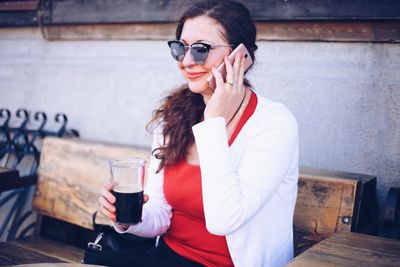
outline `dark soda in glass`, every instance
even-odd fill
[[[133,186],[120,186],[118,185],[113,188],[112,192],[116,199],[115,208],[116,206],[116,223],[123,225],[132,225],[141,222],[142,215],[143,201],[143,190],[136,188]]]

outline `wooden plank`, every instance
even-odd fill
[[[130,156],[143,158],[149,161],[150,152],[148,149],[144,149],[93,142],[84,141],[79,139],[65,139],[49,137],[44,139],[40,162],[37,192],[33,201],[33,206],[35,210],[42,214],[68,222],[88,229],[92,229],[92,213],[98,209],[98,198],[101,187],[110,176],[109,171],[108,160],[113,158]],[[110,223],[100,216],[99,223]]]
[[[347,266],[369,266],[373,267],[380,266],[400,266],[400,241],[398,240],[384,238],[349,232],[340,232],[334,234],[330,237],[322,241],[310,249],[293,259],[287,266],[292,267],[296,267],[305,266],[309,267],[324,266]]]
[[[295,255],[299,254],[336,231],[360,231],[368,233],[376,231],[377,209],[375,214],[373,210],[367,211],[374,208],[373,204],[376,197],[376,177],[369,175],[341,172],[301,167],[298,185],[298,193],[294,217],[294,233]]]
[[[43,25],[70,25],[93,24],[119,24],[152,23],[166,23],[177,22],[179,18],[192,1],[188,0],[153,1],[143,0],[132,1],[126,0],[94,0],[90,1],[72,0],[57,1],[53,0],[43,1],[42,21]],[[400,1],[394,0],[387,0],[383,2],[378,0],[360,1],[342,1],[338,0],[324,1],[311,1],[301,0],[293,1],[271,0],[257,0],[249,1],[241,0],[249,9],[256,22],[282,22],[295,21],[302,22],[306,21],[315,22],[331,21],[335,22],[370,21],[400,20]],[[6,27],[39,25],[37,18],[37,1],[10,1],[0,4],[0,26]],[[329,34],[329,30],[324,34]]]
[[[19,171],[17,170],[10,169],[8,168],[0,167],[0,192],[2,192],[10,189],[19,187]]]
[[[63,262],[72,262],[70,263],[76,262],[80,263],[84,256],[84,250],[82,249],[67,245],[57,242],[39,237],[30,237],[26,239],[10,241],[13,245],[28,250],[34,251],[41,254],[46,255],[50,257],[56,258]]]
[[[350,230],[352,231],[370,234],[377,232],[378,216],[378,211],[376,193],[376,177],[371,175],[334,171],[308,168],[302,167],[300,170],[301,177],[306,177],[312,179],[323,179],[326,181],[350,181],[356,183],[356,190],[354,200],[348,198],[347,196],[355,194],[352,187],[342,187],[343,193],[343,197],[339,207],[340,211],[339,214],[352,214],[352,218],[345,223],[344,220],[348,219],[346,215],[341,219],[343,224],[339,224],[335,231],[342,230],[348,230],[347,224],[351,224]],[[353,204],[349,205],[348,201],[353,202]]]
[[[5,12],[0,12],[0,27],[23,27],[34,26],[38,26],[37,11],[7,11]]]
[[[155,1],[139,0],[135,1],[123,0],[98,0],[86,1],[74,0],[54,1],[50,0],[45,3],[43,22],[46,25],[85,24],[110,23],[130,23],[143,22],[147,23],[152,22],[173,22],[177,21],[179,17],[188,6],[188,1],[182,2],[181,0],[161,1]]]
[[[32,175],[19,177],[18,171],[16,177],[11,173],[10,175],[6,175],[6,173],[0,173],[0,192],[6,191],[8,190],[26,187],[28,187],[36,184],[37,179],[37,175]]]
[[[0,242],[0,262],[2,266],[7,265],[27,264],[30,263],[45,263],[43,262],[51,263],[64,262],[59,259],[38,253],[15,245],[9,242]]]
[[[400,21],[360,21],[356,22],[308,21],[299,21],[293,22],[287,21],[285,22],[260,22],[256,23],[258,41],[329,41],[352,42],[400,42]],[[44,38],[50,40],[167,40],[175,38],[176,23],[132,23],[130,24],[75,25],[47,26],[42,28],[43,32]]]
[[[354,208],[355,196],[357,181],[351,180],[338,179],[329,177],[311,177],[300,173],[298,193],[294,218],[294,223],[297,229],[324,236],[325,237],[338,230],[351,230],[351,221]],[[344,217],[349,218],[348,222],[343,221]]]
[[[45,39],[50,40],[167,40],[174,39],[176,27],[176,23],[148,23],[144,24],[141,23],[137,24],[130,24],[114,25],[110,24],[102,25],[82,25],[70,26],[66,25],[58,26],[49,26],[43,27],[43,34]]]
[[[170,22],[177,21],[184,11],[192,1],[171,0],[169,1],[155,1],[139,0],[135,1],[123,0],[94,0],[90,1],[72,0],[68,0],[58,1],[50,0],[46,2],[44,18],[44,24],[64,24],[121,23],[144,22]],[[241,0],[248,8],[254,19],[258,21],[285,20],[350,20],[373,19],[400,19],[400,2],[395,0],[387,0],[383,2],[378,0],[360,1],[342,1],[338,0],[324,1],[313,1],[301,0],[293,1],[271,0],[257,0],[249,1]]]
[[[2,179],[4,177],[10,178],[14,178],[14,179],[19,177],[19,173],[18,170],[15,170],[3,167],[0,167],[0,179]]]
[[[396,0],[388,0],[384,1],[378,0],[370,0],[366,1],[360,0],[347,1],[335,0],[326,1],[322,0],[313,0],[315,1],[303,0],[286,1],[278,0],[255,0],[251,1],[245,0],[238,0],[248,7],[254,19],[258,21],[277,20],[349,20],[372,19],[377,19],[400,18],[400,3]]]
[[[30,11],[39,9],[38,8],[38,6],[39,0],[35,0],[37,1],[7,1],[0,3],[0,11],[11,11],[24,10],[22,11],[30,10]]]
[[[375,177],[375,176],[363,174],[346,172],[330,170],[322,169],[311,168],[309,167],[301,166],[300,169],[300,176],[306,178],[322,178],[326,180],[337,181],[348,180],[350,184],[354,182],[352,181],[359,181],[368,182],[376,178]]]
[[[273,41],[277,40],[286,41],[329,41],[352,42],[400,42],[400,21],[396,21],[391,21],[296,21],[274,22],[261,22],[257,23],[257,40]]]

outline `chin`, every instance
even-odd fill
[[[188,80],[188,84],[190,91],[194,92],[192,93],[204,94],[212,94],[212,90],[209,88],[208,83],[207,81],[192,81]]]

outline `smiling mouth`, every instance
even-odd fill
[[[197,72],[195,73],[187,73],[187,78],[193,80],[198,78],[202,76],[208,72]]]

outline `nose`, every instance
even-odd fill
[[[191,66],[196,64],[196,62],[194,61],[190,51],[190,49],[187,50],[182,62],[182,65],[185,67]]]

